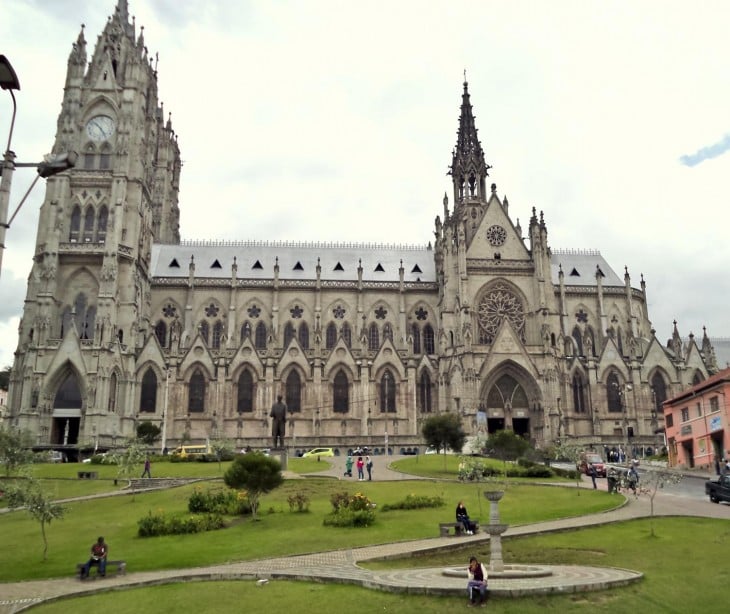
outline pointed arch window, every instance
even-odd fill
[[[298,336],[300,345],[306,350],[309,349],[309,330],[308,326],[306,322],[302,322],[299,327]]]
[[[420,411],[424,413],[430,413],[432,410],[432,399],[431,380],[428,372],[424,369],[419,380],[418,395],[418,406]]]
[[[352,333],[351,328],[349,324],[345,322],[341,328],[341,334],[344,342],[347,347],[351,348]]]
[[[287,377],[286,382],[286,404],[289,412],[301,412],[301,379],[298,372],[296,370],[292,370]]]
[[[287,322],[284,329],[284,347],[287,347],[291,341],[295,336],[295,330],[293,325],[291,322]]]
[[[394,377],[390,369],[386,369],[383,374],[380,384],[380,394],[381,412],[386,413],[396,413],[396,386]]]
[[[166,348],[167,336],[167,328],[166,324],[163,320],[159,320],[155,326],[154,331],[156,336],[159,343],[162,348]]]
[[[368,347],[370,351],[376,351],[380,348],[379,335],[379,331],[377,326],[375,323],[371,323],[368,330]]]
[[[200,370],[196,369],[191,378],[188,385],[188,392],[189,396],[188,403],[188,411],[197,413],[205,411],[205,402],[206,384],[204,376]]]
[[[657,372],[654,375],[651,380],[651,388],[653,396],[654,406],[655,410],[658,415],[663,415],[663,404],[667,399],[667,389],[665,381],[661,374]]]
[[[694,386],[695,385],[701,383],[705,379],[702,373],[698,370],[694,374],[692,382]]]
[[[83,159],[83,166],[84,170],[94,170],[96,163],[96,152],[95,148],[92,144],[88,144],[85,149]]]
[[[223,335],[223,324],[220,320],[215,322],[213,326],[212,335],[212,348],[218,350],[220,349]]]
[[[247,337],[248,339],[251,335],[251,326],[250,322],[247,321],[242,325],[241,330],[240,337],[242,343]]]
[[[99,157],[99,169],[104,170],[109,170],[111,167],[111,146],[107,143],[102,146]]]
[[[101,206],[98,217],[96,235],[96,241],[101,243],[105,242],[108,220],[108,210],[106,206]]]
[[[393,341],[393,334],[392,325],[388,322],[384,324],[383,329],[383,341],[388,340]]]
[[[585,392],[585,386],[583,377],[578,373],[574,373],[572,381],[573,405],[575,413],[586,413]]]
[[[490,390],[487,397],[487,408],[495,408],[504,409],[508,407],[515,408],[528,408],[528,403],[527,396],[523,387],[515,378],[508,374],[504,374],[498,379],[496,383]]]
[[[141,388],[140,405],[139,412],[152,413],[156,411],[156,404],[158,381],[155,371],[150,366],[146,371],[142,379]]]
[[[581,334],[580,329],[576,326],[573,330],[571,335],[575,342],[575,346],[578,356],[584,356],[582,335]]]
[[[237,402],[237,413],[244,413],[253,412],[254,388],[254,384],[252,374],[247,370],[243,370],[238,379]]]
[[[81,392],[76,374],[71,371],[65,378],[63,382],[59,387],[54,398],[54,408],[63,409],[81,409],[82,405],[82,401]]]
[[[619,379],[615,372],[611,372],[608,376],[606,382],[607,397],[608,411],[611,412],[618,413],[622,412],[622,391]]]
[[[94,236],[95,214],[94,207],[88,206],[85,212],[84,217],[83,242],[91,242]]]
[[[413,350],[413,354],[421,354],[421,334],[420,329],[418,325],[414,323],[411,327],[412,344]]]
[[[267,331],[266,326],[263,322],[259,322],[256,327],[255,332],[255,339],[254,344],[257,350],[265,350],[267,346]]]
[[[423,331],[423,336],[424,352],[427,354],[435,354],[435,349],[434,330],[430,324],[425,324]]]
[[[199,332],[201,336],[207,345],[209,345],[210,329],[209,325],[207,321],[204,320],[199,323]]]
[[[117,396],[118,380],[116,372],[113,372],[110,378],[109,386],[108,407],[108,412],[115,412],[117,404]]]
[[[336,344],[337,336],[337,332],[336,325],[331,321],[326,328],[326,334],[325,338],[326,344],[326,349],[333,349]]]
[[[81,210],[80,206],[76,205],[73,210],[71,215],[70,226],[69,241],[72,243],[76,243],[80,240],[81,217]]]
[[[333,411],[339,413],[347,413],[349,410],[349,381],[344,371],[340,369],[335,376],[333,384]]]

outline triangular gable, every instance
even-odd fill
[[[100,64],[94,86],[94,90],[103,90],[109,93],[113,92],[116,100],[117,87],[115,75],[110,57],[106,54],[104,54],[102,63]],[[122,69],[120,65],[119,69]]]
[[[302,372],[308,376],[311,372],[311,367],[296,335],[294,335],[282,354],[276,366],[276,373],[279,377],[290,365],[295,364],[301,368]]]
[[[701,352],[694,338],[693,338],[688,343],[685,354],[685,363],[688,368],[700,369],[703,373],[706,372],[706,367],[702,358]]]
[[[325,377],[329,377],[331,373],[337,370],[340,366],[344,366],[348,368],[353,376],[353,379],[359,379],[357,366],[351,350],[345,343],[341,336],[339,337],[334,347],[331,351],[323,366],[323,370]]]
[[[55,374],[67,361],[74,367],[82,378],[88,373],[81,350],[80,342],[76,331],[75,326],[71,326],[62,341],[57,350],[54,352],[52,361],[46,370],[46,374]],[[83,383],[79,380],[79,387]]]
[[[501,259],[530,261],[530,255],[521,237],[503,207],[496,194],[492,194],[487,205],[486,211],[480,221],[466,254],[467,259],[472,258],[494,258],[497,252]],[[499,241],[500,228],[504,230],[504,241],[498,245],[490,244],[490,239]]]
[[[492,343],[492,349],[489,353],[480,370],[481,377],[484,377],[494,369],[498,364],[503,362],[507,359],[522,367],[536,379],[539,379],[539,372],[527,353],[523,344],[519,338],[514,328],[507,318],[503,318],[498,330]]]
[[[138,373],[141,368],[148,363],[153,363],[162,369],[165,362],[165,357],[156,334],[151,334],[146,341],[136,361],[136,368]]]
[[[211,378],[215,372],[215,364],[210,352],[200,334],[198,333],[179,364],[178,373],[184,375],[191,366],[196,363],[201,364],[206,368]]]
[[[619,349],[615,339],[611,337],[607,337],[603,347],[597,359],[597,364],[604,367],[610,364],[615,365],[621,363],[623,364],[624,360]]]
[[[405,370],[394,345],[390,339],[386,339],[382,344],[379,350],[373,360],[373,364],[371,372],[371,376],[378,373],[381,368],[388,366],[395,370],[401,379],[405,379]]]
[[[261,380],[264,376],[264,366],[251,340],[251,336],[245,338],[232,359],[229,368],[229,372],[232,378],[234,373],[237,373],[242,365],[250,365]]]
[[[677,371],[673,363],[670,355],[667,350],[658,340],[654,335],[646,348],[642,363],[643,366],[659,367],[663,368],[670,376]]]

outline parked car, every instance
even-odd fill
[[[718,480],[708,480],[705,484],[705,491],[711,502],[718,503],[721,501],[725,501],[730,502],[730,475],[726,474],[721,476]]]
[[[63,463],[68,461],[64,452],[54,450],[49,452],[48,461],[52,463]]]
[[[595,468],[597,477],[606,477],[607,468],[600,454],[594,452],[586,451],[580,453],[579,459],[576,463],[576,468],[582,473],[588,475],[588,467],[591,463]]]
[[[306,452],[302,456],[303,458],[316,457],[334,457],[334,452],[332,448],[315,448]]]

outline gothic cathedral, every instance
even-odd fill
[[[259,240],[235,242],[186,242],[179,239],[178,191],[181,163],[177,137],[158,100],[157,70],[128,16],[127,0],[119,0],[89,59],[83,28],[72,47],[53,151],[79,151],[78,167],[49,179],[40,218],[8,400],[11,424],[32,431],[40,447],[111,448],[134,434],[140,421],[150,421],[162,428],[166,447],[226,437],[238,447],[268,445],[271,431],[269,409],[279,394],[288,406],[286,435],[291,447],[380,445],[386,440],[396,450],[420,445],[422,420],[441,412],[456,412],[469,436],[510,428],[540,448],[565,440],[584,446],[656,445],[663,425],[661,403],[717,369],[708,337],[683,343],[676,328],[667,347],[658,342],[649,319],[645,281],[634,287],[627,269],[621,279],[597,251],[551,250],[545,216],[533,210],[525,232],[510,214],[508,199],[499,195],[477,134],[467,82],[463,84],[458,132],[450,168],[453,190],[435,221],[435,240],[424,247],[372,244],[276,243]]]

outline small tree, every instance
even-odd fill
[[[40,525],[44,547],[43,552],[43,561],[47,561],[48,542],[46,532],[46,525],[50,525],[52,520],[62,518],[65,513],[65,508],[59,504],[54,502],[38,481],[33,479],[27,479],[10,486],[7,494],[8,506],[12,509],[24,508]]]
[[[494,433],[487,439],[486,446],[488,453],[503,461],[505,481],[507,477],[507,461],[513,461],[524,455],[530,446],[527,441],[510,430],[499,430]]]
[[[4,390],[8,390],[9,386],[9,383],[11,368],[10,364],[0,369],[0,389]]]
[[[223,439],[210,440],[210,447],[217,460],[219,466],[219,470],[221,470],[221,460],[226,459],[230,460],[230,456],[233,454],[234,446],[231,441]]]
[[[579,464],[580,456],[583,448],[579,446],[564,443],[558,445],[553,448],[553,455],[556,460],[568,460],[574,464],[577,470]],[[581,474],[579,470],[576,473],[576,480],[577,494],[580,495],[580,490]]]
[[[252,517],[256,519],[260,496],[275,489],[283,483],[283,478],[279,461],[274,458],[255,452],[236,457],[224,476],[224,483],[231,488],[240,489],[245,489],[252,512]]]
[[[654,499],[659,489],[663,489],[665,485],[677,484],[682,480],[683,475],[663,467],[649,467],[642,471],[640,479],[641,488],[650,495],[650,535],[655,538],[654,519]]]
[[[112,456],[112,461],[118,465],[118,477],[129,480],[134,473],[139,470],[140,466],[144,460],[145,456],[145,448],[140,440],[131,440],[124,451]],[[132,484],[132,500],[135,501],[136,489],[133,481]]]
[[[33,463],[34,457],[32,450],[33,441],[32,437],[28,431],[16,430],[2,427],[0,430],[0,462],[4,467],[6,477],[23,472],[23,470]]]
[[[136,431],[137,439],[145,443],[146,445],[151,446],[161,437],[161,429],[156,425],[149,421],[144,421],[138,425]]]
[[[466,435],[463,430],[459,416],[453,413],[444,413],[427,418],[424,422],[422,428],[422,434],[427,444],[444,453],[444,466],[446,466],[446,449],[450,448],[456,452],[460,453],[465,443]]]

